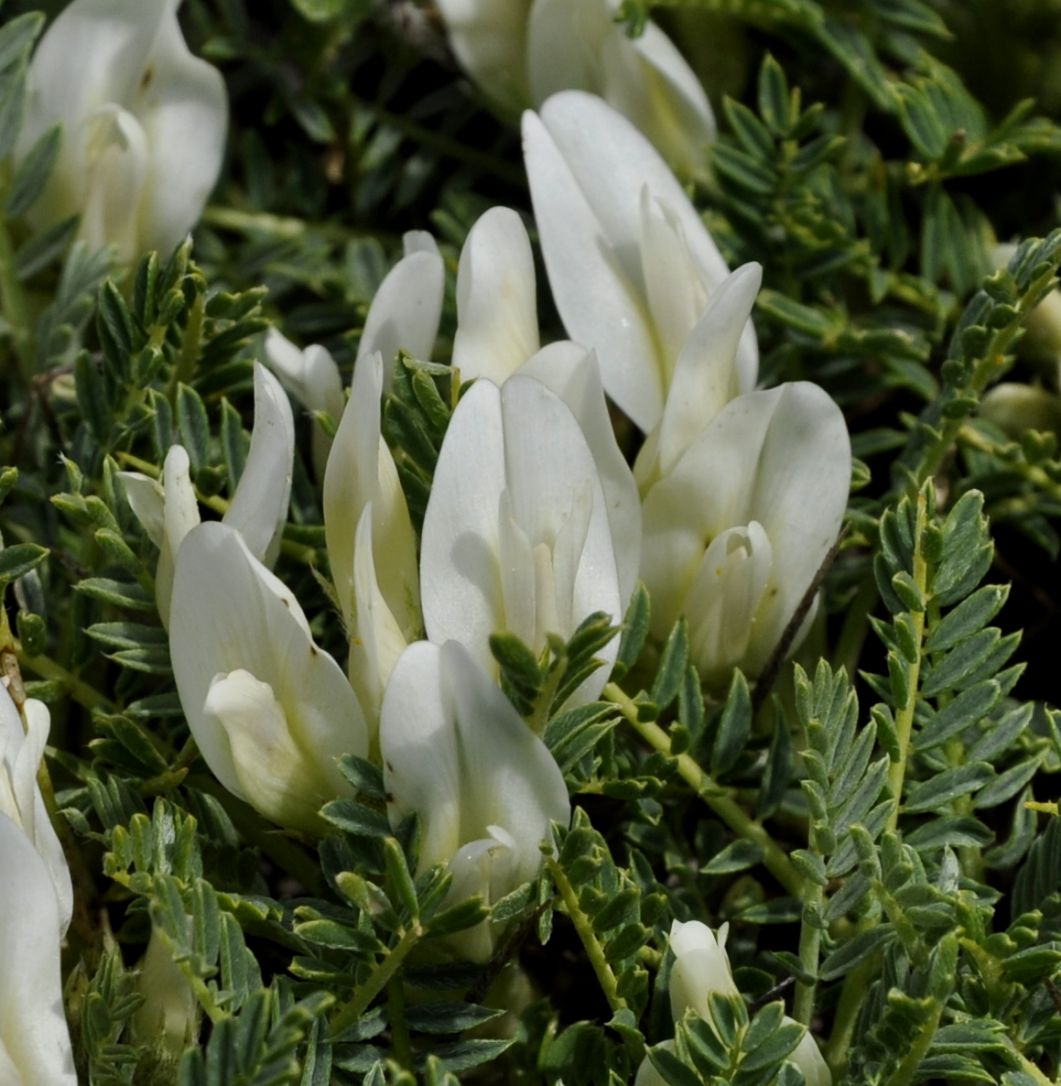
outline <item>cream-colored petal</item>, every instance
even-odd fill
[[[373,505],[374,564],[381,594],[408,640],[414,638],[420,626],[420,612],[415,535],[394,461],[381,433],[381,400],[383,384],[383,364],[380,354],[360,358],[355,367],[350,399],[343,413],[324,474],[323,499],[326,539],[331,570],[344,618],[349,627],[354,613],[353,584],[357,526],[366,504]]]
[[[378,352],[383,359],[385,388],[390,386],[395,360],[401,350],[420,360],[430,360],[439,325],[444,293],[444,265],[439,252],[415,246],[413,251],[401,259],[383,280],[370,305],[358,350],[358,360]]]
[[[517,214],[508,208],[498,207],[485,212],[470,230],[461,254],[457,283],[458,324],[453,347],[452,364],[460,371],[463,381],[485,376],[499,385],[517,370],[539,347],[533,256],[525,227]]]
[[[350,649],[348,672],[351,683],[365,711],[370,738],[374,740],[378,732],[378,721],[384,689],[396,662],[409,643],[380,590],[375,570],[372,533],[373,529],[373,510],[370,502],[362,512],[358,525],[355,547],[353,584],[354,594],[353,620],[350,632]]]
[[[529,104],[526,69],[526,24],[531,0],[439,0],[437,7],[445,22],[451,47],[462,67],[500,109],[514,113]]]
[[[189,456],[183,446],[173,445],[168,452],[163,467],[163,479],[164,507],[163,512],[164,534],[156,570],[156,602],[163,625],[168,628],[169,624],[174,570],[176,557],[186,535],[201,522],[194,486],[191,481]]]
[[[0,984],[0,1070],[9,1074],[5,1082],[59,1086],[76,1086],[73,1052],[63,1006],[60,955],[60,921],[59,906],[48,870],[22,829],[5,814],[0,813],[0,870],[6,874],[0,881]],[[13,1067],[18,1077],[10,1078]]]
[[[140,118],[151,152],[142,212],[140,245],[142,249],[158,249],[164,258],[196,224],[220,173],[227,131],[228,107],[224,81],[218,69],[191,54],[183,38],[173,4],[163,17],[154,45],[145,63],[129,108]]]
[[[247,776],[256,773],[248,724],[228,728],[206,704],[216,677],[242,671],[271,690],[288,728],[289,736],[318,783],[316,794],[340,795],[346,788],[335,761],[343,753],[368,754],[368,735],[361,707],[340,666],[313,642],[305,616],[289,590],[251,554],[239,533],[226,525],[212,521],[193,530],[182,544],[177,561],[170,629],[170,650],[177,690],[193,736],[212,771],[231,792],[254,803],[274,787],[266,778],[257,794],[247,793]],[[274,724],[280,719],[275,712],[265,717]],[[262,810],[267,817],[277,818],[277,811]]]
[[[613,543],[622,605],[625,609],[637,581],[641,546],[641,504],[636,481],[618,445],[609,414],[596,355],[569,341],[561,341],[542,348],[521,367],[519,373],[542,382],[567,405],[577,420],[591,452],[601,481]]]
[[[283,528],[286,522],[293,476],[294,422],[289,401],[278,380],[262,364],[256,363],[254,369],[254,389],[255,417],[249,450],[243,472],[223,521],[241,533],[251,553],[267,565],[272,565],[279,553]]]
[[[451,641],[439,646],[421,641],[410,646],[398,661],[384,697],[380,741],[393,821],[417,810],[422,823],[421,867],[453,861],[464,847],[489,838],[507,848],[507,889],[494,877],[484,891],[496,898],[538,873],[543,859],[539,847],[553,820],[566,824],[570,817],[570,802],[560,769],[542,741],[526,726],[505,696],[463,646]]]

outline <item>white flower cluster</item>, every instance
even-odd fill
[[[162,483],[126,474],[129,501],[160,549],[157,586],[180,697],[198,746],[222,784],[278,824],[313,833],[323,804],[350,791],[335,763],[344,752],[381,760],[394,824],[415,810],[423,823],[422,865],[449,864],[455,900],[478,891],[489,903],[537,873],[551,821],[568,822],[571,805],[557,763],[500,692],[488,638],[498,630],[514,634],[539,654],[552,634],[566,639],[595,611],[620,621],[639,575],[649,586],[659,638],[684,614],[704,682],[723,682],[736,666],[754,677],[772,655],[837,536],[850,482],[850,449],[842,413],[818,386],[800,383],[755,392],[757,355],[750,315],[761,275],[753,264],[731,274],[669,168],[636,128],[593,95],[566,91],[523,120],[527,166],[550,285],[572,340],[541,346],[531,245],[519,215],[501,207],[487,212],[471,230],[460,258],[452,365],[470,385],[453,413],[440,451],[419,539],[414,530],[394,460],[381,434],[381,402],[398,349],[429,360],[438,331],[444,290],[443,259],[427,234],[408,235],[405,255],[382,283],[368,316],[348,402],[334,361],[319,346],[300,351],[274,331],[265,350],[279,378],[306,409],[337,419],[333,440],[321,428],[314,445],[335,594],[350,644],[346,670],[315,643],[299,603],[270,571],[287,511],[294,441],[292,411],[276,376],[256,367],[256,420],[246,468],[223,521],[201,524],[183,448],[170,449]],[[618,450],[605,393],[647,434],[633,470]],[[603,666],[570,695],[573,706],[599,697],[618,651],[615,639],[602,652]],[[496,933],[484,927],[454,941],[459,953],[488,958]]]
[[[682,172],[693,172],[715,127],[704,92],[671,43],[654,25],[633,41],[613,22],[618,0],[441,0],[455,53],[489,94],[505,107],[542,104],[522,122],[533,207],[553,297],[571,340],[541,345],[532,246],[517,213],[492,209],[471,230],[460,258],[452,365],[471,386],[451,415],[418,539],[381,425],[381,403],[398,350],[429,360],[444,306],[445,266],[431,236],[415,232],[371,305],[347,400],[337,366],[320,346],[301,351],[273,332],[265,348],[272,370],[255,367],[255,425],[245,470],[223,521],[202,524],[184,448],[169,450],[161,482],[128,472],[123,478],[130,504],[159,550],[156,586],[181,701],[199,750],[223,786],[280,825],[311,834],[322,830],[321,805],[351,792],[336,762],[347,753],[381,762],[394,825],[414,811],[422,821],[421,865],[448,864],[454,901],[478,892],[489,904],[539,872],[551,822],[568,823],[571,805],[559,765],[501,692],[488,641],[494,631],[513,633],[539,654],[552,634],[566,639],[595,611],[620,622],[639,576],[650,590],[657,639],[684,615],[703,682],[718,685],[738,666],[754,678],[773,656],[837,536],[850,482],[850,446],[841,411],[819,387],[803,382],[757,392],[758,348],[750,317],[762,274],[757,264],[731,272],[657,147]],[[218,72],[189,53],[177,25],[178,0],[147,0],[117,9],[112,0],[76,0],[53,24],[32,61],[22,154],[58,121],[64,128],[56,168],[34,211],[40,228],[79,213],[81,237],[128,260],[147,248],[171,249],[194,223],[218,172],[225,131],[225,94]],[[3,975],[22,990],[0,999],[0,1080],[74,1082],[59,985],[59,944],[70,917],[70,879],[33,782],[48,725],[43,705],[25,703],[26,731],[7,692],[0,694],[0,866],[21,874],[0,884]],[[316,644],[299,602],[273,573],[290,497],[295,428],[283,385],[307,409],[337,421],[334,439],[316,427],[312,454],[321,483],[330,574],[350,646],[346,669]],[[632,470],[617,445],[605,396],[646,436]],[[497,932],[486,924],[453,940],[454,951],[477,961],[491,956]],[[618,651],[614,638],[569,705],[599,697]],[[688,972],[677,925],[672,995]],[[696,981],[698,991],[676,999],[676,1017],[717,981]]]

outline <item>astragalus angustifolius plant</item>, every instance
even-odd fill
[[[991,4],[926,0],[744,2],[227,0],[8,2],[0,16],[0,709],[0,1086],[417,1086],[790,1086],[1051,1085],[1061,1076],[1061,696],[1054,680],[1059,621],[1061,338],[1056,327],[1061,103],[1048,77],[1061,35],[1035,0],[1015,0],[985,57]]]

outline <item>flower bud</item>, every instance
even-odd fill
[[[133,1016],[133,1025],[140,1038],[158,1048],[175,1060],[198,1036],[200,1013],[198,1004],[188,979],[175,961],[169,943],[154,926],[142,961],[136,988],[145,1000]]]

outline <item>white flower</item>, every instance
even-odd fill
[[[539,873],[543,860],[540,844],[550,836],[550,821],[569,823],[570,803],[562,773],[543,742],[526,726],[502,692],[460,644],[416,642],[397,661],[385,694],[380,727],[380,745],[393,825],[415,811],[421,819],[420,871],[439,863],[448,865],[454,877],[448,898],[455,902],[479,893],[488,906]],[[495,933],[487,922],[450,940],[462,955],[477,961],[487,961],[493,949]]]
[[[343,413],[324,473],[323,502],[327,546],[332,575],[351,645],[349,667],[351,679],[372,723],[378,714],[383,688],[398,655],[421,630],[416,538],[394,461],[381,432],[382,357],[377,353],[359,358],[355,366],[351,395]]]
[[[623,117],[595,96],[571,90],[551,97],[538,114],[524,114],[523,128],[525,160],[545,262],[554,299],[571,338],[598,353],[606,393],[646,434],[657,427],[683,351],[702,348],[695,331],[711,295],[728,275],[727,266],[680,184],[647,140]],[[754,331],[749,322],[742,334],[737,357],[737,385],[743,392],[754,387],[758,362]]]
[[[390,388],[395,358],[400,350],[419,360],[429,361],[438,330],[444,295],[445,268],[436,244],[430,234],[419,230],[404,234],[404,256],[384,278],[371,302],[358,348],[358,361],[378,352],[383,360],[384,387]]]
[[[63,1008],[60,951],[62,919],[51,872],[23,828],[0,810],[0,921],[0,1068],[0,1082],[14,1086],[77,1086],[72,1047]]]
[[[453,346],[452,365],[460,371],[462,380],[485,377],[500,385],[538,351],[540,344],[537,314],[534,263],[529,239],[519,215],[509,208],[495,207],[486,211],[470,229],[461,252],[456,286],[458,323]]]
[[[644,531],[641,574],[652,596],[652,635],[662,639],[682,613],[688,618],[692,657],[706,683],[724,683],[735,666],[755,677],[767,663],[838,536],[849,490],[851,463],[850,444],[843,415],[831,398],[816,385],[800,382],[741,396],[724,407],[666,475],[650,488],[643,501]]]
[[[38,230],[74,213],[81,216],[79,236],[97,248],[114,244],[123,263],[152,248],[167,256],[195,224],[220,171],[227,121],[227,102],[221,74],[188,51],[176,18],[180,0],[147,0],[118,4],[110,0],[74,0],[58,17],[41,40],[30,65],[25,119],[18,150],[24,156],[37,139],[57,122],[63,125],[61,149],[45,190],[29,212]]]
[[[574,88],[597,94],[634,123],[679,172],[686,174],[703,173],[706,148],[716,139],[715,119],[703,88],[679,51],[659,27],[649,21],[638,38],[630,38],[616,16],[621,0],[439,0],[439,8],[447,24],[451,44],[460,63],[500,109],[511,114],[524,107],[541,104],[553,93]]]
[[[669,990],[672,1018],[676,1023],[690,1007],[702,1018],[709,1018],[708,996],[711,992],[739,997],[739,990],[735,984],[725,946],[728,933],[728,924],[721,925],[717,934],[700,921],[681,922],[673,921],[669,941],[674,958],[669,983]]]
[[[441,260],[432,242],[420,241],[414,246],[406,235],[407,256],[393,269],[372,303],[354,376],[354,385],[325,474],[325,515],[332,572],[352,640],[351,677],[366,706],[378,696],[379,684],[370,673],[376,666],[358,648],[374,639],[381,647],[381,659],[393,662],[394,650],[415,637],[420,622],[413,534],[390,453],[379,438],[379,396],[398,345],[423,359],[430,356],[445,287]],[[500,385],[514,375],[531,376],[561,398],[577,419],[594,460],[605,498],[604,504],[614,540],[622,612],[636,582],[640,544],[640,507],[636,483],[614,439],[595,357],[568,340],[540,348],[533,258],[527,233],[517,213],[504,207],[486,211],[471,228],[460,256],[457,285],[457,326],[451,362],[463,380],[486,378]],[[371,500],[374,565],[379,576],[378,594],[386,609],[374,608],[379,620],[373,631],[354,626],[363,610],[352,597],[356,578],[361,581],[367,599],[372,580],[366,567],[356,577],[353,570],[354,538],[364,508]],[[382,377],[377,376],[381,364],[365,352],[367,342],[382,344]]]
[[[672,470],[682,455],[698,438],[706,426],[730,401],[752,389],[739,365],[740,344],[761,282],[761,266],[752,262],[731,273],[718,285],[678,354],[659,423],[647,436],[635,463],[635,477],[643,491]]]
[[[713,993],[740,998],[740,993],[734,982],[728,956],[725,950],[728,925],[723,924],[716,935],[700,921],[681,922],[674,920],[670,934],[670,947],[674,957],[669,983],[669,994],[673,1021],[677,1023],[690,1009],[706,1021],[711,1019],[708,997]],[[798,1045],[787,1058],[799,1067],[808,1086],[831,1086],[831,1073],[810,1032],[805,1031]],[[638,1072],[635,1086],[657,1086],[665,1081],[646,1056]],[[793,1019],[785,1016],[782,1024],[793,1024]]]
[[[368,737],[362,709],[339,665],[314,643],[304,613],[287,588],[252,555],[239,531],[212,521],[190,531],[177,556],[170,626],[170,646],[174,675],[181,703],[197,745],[214,774],[228,790],[280,825],[312,832],[321,828],[317,812],[324,803],[350,791],[337,766],[337,759],[348,752],[363,757],[368,754]]]
[[[290,497],[294,443],[294,425],[290,404],[277,379],[258,363],[254,366],[255,423],[244,469],[223,521],[240,532],[254,556],[271,565],[278,555]],[[162,484],[138,472],[120,472],[131,508],[159,552],[156,580],[156,599],[162,624],[169,625],[174,563],[183,539],[200,521],[187,451],[180,445],[171,446],[164,463]]]
[[[20,828],[37,853],[51,883],[56,901],[57,922],[54,937],[58,940],[67,930],[72,915],[73,893],[70,875],[59,839],[49,819],[37,781],[37,777],[50,727],[49,711],[44,703],[35,699],[26,699],[23,708],[25,724],[6,686],[0,685],[0,814]],[[1,863],[0,870],[7,870]]]
[[[338,367],[331,355],[324,347],[314,344],[301,350],[274,328],[270,328],[266,334],[264,346],[265,361],[289,394],[312,414],[321,413],[327,415],[337,424],[346,403]],[[315,418],[312,430],[312,448],[314,465],[318,478],[322,477],[332,440]]]
[[[515,375],[501,389],[482,378],[465,394],[453,415],[438,458],[423,527],[421,547],[421,584],[425,628],[431,641],[460,640],[484,668],[494,668],[488,642],[491,633],[507,630],[537,652],[544,650],[548,633],[567,639],[590,613],[602,611],[621,621],[622,609],[615,552],[638,541],[613,540],[597,466],[576,420],[565,404],[536,379]],[[618,647],[615,640],[600,653],[606,663],[574,695],[576,702],[592,700],[603,686]]]
[[[453,348],[453,365],[465,380],[484,377],[501,386],[512,375],[532,376],[565,402],[579,423],[599,473],[614,539],[622,602],[624,609],[636,582],[640,549],[640,502],[634,478],[618,446],[608,413],[596,356],[569,340],[540,347],[536,302],[536,283],[530,242],[520,217],[509,208],[497,207],[486,211],[471,228],[460,255],[457,285],[458,325]]]

